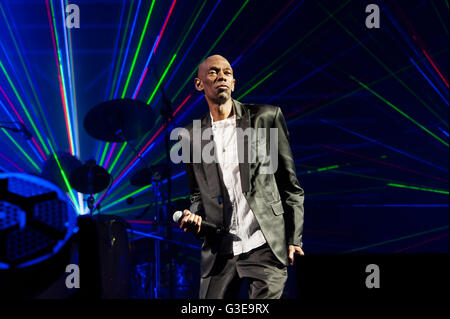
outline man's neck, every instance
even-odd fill
[[[233,104],[232,99],[227,100],[224,104],[211,103],[207,103],[209,104],[209,108],[214,121],[218,121],[223,120],[233,115]]]

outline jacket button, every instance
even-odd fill
[[[222,196],[218,196],[217,200],[218,198],[218,203],[221,204],[222,204],[223,200],[222,201]]]

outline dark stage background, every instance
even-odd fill
[[[130,185],[130,177],[145,166],[126,145],[101,142],[88,135],[83,127],[83,119],[90,109],[101,102],[117,98],[134,98],[148,103],[158,114],[165,106],[162,89],[171,103],[173,119],[169,131],[200,117],[208,110],[202,95],[193,88],[193,81],[198,64],[209,55],[222,54],[233,66],[236,83],[234,98],[244,102],[273,104],[281,107],[287,121],[299,180],[305,192],[304,250],[307,255],[338,254],[385,254],[448,253],[448,146],[449,74],[448,54],[449,5],[447,0],[387,1],[238,0],[234,1],[142,0],[69,1],[80,8],[80,28],[64,28],[66,0],[0,0],[0,122],[24,122],[33,137],[29,140],[14,132],[0,129],[0,170],[41,175],[44,163],[57,155],[70,154],[84,162],[92,157],[115,178],[111,187],[95,196],[96,203],[101,200],[103,214],[118,216],[127,221],[135,232],[133,239],[141,258],[138,265],[152,264],[152,253],[142,248],[153,243],[155,209],[151,208],[141,217],[141,213],[154,198],[151,186],[141,188]],[[175,245],[172,261],[186,286],[185,297],[196,289],[200,241],[174,228],[174,239],[193,246],[185,249]],[[166,129],[161,115],[151,131],[133,142],[151,164],[167,164],[164,140]],[[171,165],[172,205],[166,214],[170,217],[175,210],[188,208],[188,186],[183,164]],[[372,2],[380,7],[380,28],[367,28],[365,8]],[[80,215],[88,213],[85,196],[69,188],[68,195]],[[287,296],[296,296],[291,287],[287,287]],[[163,183],[163,192],[167,192],[167,183]]]

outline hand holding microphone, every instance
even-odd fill
[[[189,210],[185,209],[183,212],[179,211],[176,211],[173,216],[173,220],[178,223],[180,224],[180,229],[183,229],[185,232],[188,231],[195,233],[199,233],[201,229],[202,219],[203,218],[199,215],[194,214],[189,211]]]
[[[182,212],[177,210],[173,215],[173,221],[180,224],[180,229],[182,229],[186,232],[187,231],[198,234],[202,229],[205,231],[212,232],[218,234],[223,232],[223,229],[220,227],[207,221],[202,220],[202,217],[199,215],[191,213],[189,210],[186,209]]]

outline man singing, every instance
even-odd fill
[[[287,264],[294,264],[294,254],[304,255],[302,245],[304,192],[297,179],[285,120],[279,107],[267,105],[245,104],[230,98],[236,84],[231,66],[223,56],[213,55],[204,60],[199,66],[195,86],[197,90],[203,92],[210,110],[201,120],[201,132],[212,131],[210,140],[196,140],[193,136],[193,123],[186,128],[189,134],[180,139],[187,138],[192,151],[190,155],[191,161],[185,164],[191,194],[190,199],[192,204],[189,210],[184,210],[180,228],[193,233],[202,239],[200,298],[236,298],[239,292],[241,280],[246,277],[249,285],[248,290],[250,299],[272,298],[281,298],[287,277]],[[271,157],[277,164],[271,172],[259,157],[255,160],[246,153],[249,148],[249,143],[254,143],[254,139],[243,138],[239,131],[248,132],[248,128],[256,132],[274,130],[278,134],[265,134],[265,140],[258,139],[256,147],[261,150],[269,149]],[[192,161],[193,153],[202,151],[210,141],[214,143],[214,161],[205,161],[203,157],[199,162]],[[222,231],[203,231],[202,220],[215,225]],[[276,138],[275,144],[269,139]]]

